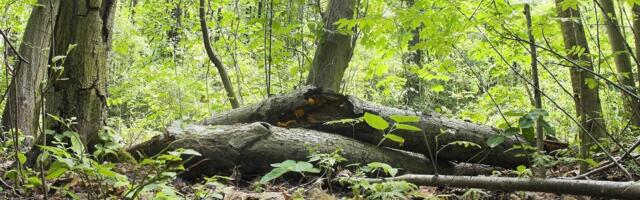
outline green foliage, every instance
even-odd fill
[[[311,163],[302,161],[286,160],[281,163],[277,163],[270,165],[274,168],[260,179],[260,183],[264,184],[272,180],[280,177],[285,174],[289,172],[296,172],[301,174],[308,173],[319,173],[320,169],[314,167]]]
[[[389,116],[394,122],[391,126],[385,119],[378,115],[373,114],[365,111],[363,118],[366,123],[371,127],[380,131],[383,133],[383,138],[378,145],[382,144],[387,139],[398,143],[402,145],[406,140],[393,132],[397,130],[414,131],[423,131],[419,127],[401,123],[415,122],[419,122],[421,117],[415,116],[409,116],[393,115]]]

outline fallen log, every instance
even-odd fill
[[[609,198],[636,199],[640,196],[640,184],[633,182],[622,182],[602,181],[580,180],[556,179],[522,178],[502,177],[465,176],[429,175],[415,175],[408,174],[391,178],[369,179],[364,179],[372,183],[378,183],[388,181],[405,181],[419,185],[438,187],[452,187],[475,188],[506,191],[528,191],[578,195],[593,196]]]
[[[277,95],[259,103],[216,114],[210,118],[203,121],[202,125],[229,125],[239,123],[247,123],[262,121],[275,125],[292,128],[304,128],[339,134],[372,144],[378,144],[383,138],[381,133],[362,122],[355,124],[342,124],[338,123],[330,125],[324,124],[331,121],[348,118],[358,118],[363,116],[365,112],[373,113],[381,116],[388,120],[391,115],[416,115],[421,117],[420,123],[412,124],[421,128],[424,132],[417,132],[397,130],[394,133],[406,139],[404,144],[388,141],[383,142],[382,146],[424,154],[428,157],[438,152],[437,159],[473,163],[479,163],[508,168],[529,164],[528,158],[520,156],[526,152],[519,150],[508,150],[524,141],[519,141],[514,137],[509,137],[501,144],[493,148],[488,148],[485,141],[500,130],[488,126],[475,124],[466,121],[446,118],[434,113],[423,114],[423,113],[384,106],[364,101],[352,96],[347,96],[313,87],[308,86],[287,94]],[[482,148],[468,147],[457,145],[446,145],[456,141],[468,141],[482,146]]]
[[[320,152],[330,152],[338,148],[342,149],[342,155],[351,163],[358,163],[383,162],[407,172],[422,173],[434,173],[433,164],[420,155],[379,147],[369,144],[363,143],[347,137],[308,129],[290,129],[274,127],[266,123],[255,122],[257,123],[220,126],[188,125],[183,128],[179,123],[174,123],[163,135],[157,136],[148,141],[135,146],[128,150],[131,154],[139,158],[143,156],[152,156],[162,152],[180,148],[196,150],[203,155],[192,159],[185,166],[189,171],[185,173],[185,177],[207,176],[230,172],[234,168],[245,174],[257,174],[261,175],[271,170],[270,164],[277,163],[287,160],[308,160],[309,153],[307,148],[311,147]],[[475,171],[469,169],[478,169],[461,165],[457,167],[442,163],[437,165],[439,173],[452,174],[473,174],[486,173],[486,171]]]

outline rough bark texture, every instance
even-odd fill
[[[105,124],[107,107],[106,101],[107,95],[106,89],[107,73],[107,55],[111,45],[112,26],[116,7],[116,0],[61,0],[60,10],[55,29],[55,44],[54,55],[67,55],[60,78],[54,81],[47,94],[47,113],[57,116],[63,119],[76,118],[77,124],[72,126],[80,135],[85,145],[91,148],[99,141],[98,132]],[[61,131],[66,130],[65,126],[56,121],[49,119],[47,126],[54,130]],[[67,54],[68,49],[70,45],[78,45],[73,49]],[[50,74],[61,73],[50,70]]]
[[[355,0],[330,0],[327,13],[325,16],[324,32],[318,43],[310,72],[307,79],[307,84],[313,85],[333,90],[338,92],[345,71],[349,64],[353,53],[352,39],[351,35],[340,33],[334,23],[341,19],[352,19],[354,15],[355,4]]]
[[[231,104],[234,109],[239,107],[240,105],[235,93],[231,82],[225,67],[222,62],[219,58],[215,53],[211,45],[208,30],[207,24],[205,16],[205,0],[200,0],[199,15],[200,19],[200,23],[203,39],[203,41],[207,55],[213,63],[217,69],[226,92],[228,97]]]
[[[603,12],[607,29],[607,33],[613,54],[615,55],[614,59],[618,74],[617,76],[620,84],[626,87],[630,91],[637,93],[637,89],[635,83],[635,79],[633,75],[630,57],[630,49],[627,50],[626,41],[619,27],[619,22],[615,21],[617,20],[614,4],[612,0],[599,0],[598,9]],[[638,109],[640,105],[638,100],[623,92],[622,94],[625,104],[625,108],[631,118],[633,125],[640,126],[640,112]]]
[[[271,169],[270,164],[277,163],[287,160],[308,160],[310,147],[320,152],[331,152],[338,148],[343,149],[342,154],[350,163],[367,163],[376,161],[387,163],[404,171],[426,173],[434,173],[433,165],[423,157],[407,153],[363,143],[343,136],[306,129],[289,129],[272,126],[266,123],[256,122],[257,123],[222,126],[190,125],[183,127],[180,123],[174,123],[164,135],[158,136],[129,150],[135,156],[140,157],[145,155],[149,156],[179,148],[189,148],[199,152],[203,155],[194,158],[185,166],[190,169],[185,175],[189,177],[197,177],[205,175],[213,175],[230,172],[235,169],[246,175],[257,174],[263,174]],[[460,166],[465,171],[456,171],[456,167],[440,163],[437,168],[440,173],[449,174],[457,173],[476,174],[483,172],[469,170],[470,168]]]
[[[435,114],[425,114],[418,112],[393,108],[363,101],[351,96],[346,96],[327,91],[314,87],[306,87],[288,94],[274,96],[260,103],[251,105],[234,110],[217,114],[201,123],[207,125],[224,125],[262,121],[274,125],[290,127],[298,127],[339,134],[372,144],[378,144],[382,138],[382,134],[362,122],[355,124],[339,124],[325,125],[325,122],[348,118],[359,118],[366,112],[377,114],[388,119],[392,115],[417,115],[421,117],[421,122],[413,124],[422,128],[423,132],[414,132],[398,130],[394,133],[403,137],[406,142],[402,145],[389,141],[382,142],[382,146],[425,154],[428,158],[439,149],[438,159],[473,163],[480,163],[509,168],[528,163],[527,158],[515,155],[525,153],[518,150],[505,151],[520,143],[514,138],[509,138],[502,144],[491,149],[485,146],[487,139],[494,134],[498,133],[498,130],[488,126],[479,125],[459,120],[445,118]],[[446,145],[455,141],[468,141],[481,145],[483,149],[472,147],[467,148],[457,145]],[[428,142],[428,147],[425,138]]]
[[[585,80],[596,80],[592,74],[586,72],[575,66],[570,69],[570,73],[576,112],[582,126],[597,138],[604,136],[606,131],[606,125],[602,116],[602,110],[599,95],[599,82],[596,81],[596,87],[590,88]],[[569,19],[561,21],[561,29],[564,42],[564,46],[567,52],[567,57],[587,69],[593,70],[592,61],[589,55],[590,53],[579,10],[570,8],[562,11],[560,4],[563,0],[556,0],[559,17]],[[588,148],[592,142],[586,132],[581,131],[579,137],[582,141],[582,145],[580,155],[585,158],[588,158]],[[579,55],[571,51],[578,47],[584,49],[584,53]],[[586,171],[587,167],[586,163],[582,163],[580,168],[582,172]]]
[[[2,118],[2,124],[5,129],[16,128],[29,135],[35,135],[38,129],[41,100],[40,87],[45,75],[49,60],[52,29],[53,29],[52,18],[57,15],[59,1],[51,1],[50,5],[48,0],[39,0],[38,4],[43,5],[34,7],[26,27],[19,53],[29,62],[28,64],[18,59],[15,65],[13,78],[8,89],[8,97]]]
[[[436,187],[453,187],[476,188],[506,191],[529,191],[592,196],[611,198],[632,199],[640,198],[640,184],[632,182],[620,182],[602,181],[580,180],[552,179],[498,177],[466,176],[449,176],[443,175],[439,176],[427,175],[405,175],[394,178],[376,179],[366,179],[373,183],[389,181],[405,181],[420,185]]]

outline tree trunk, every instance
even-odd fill
[[[411,31],[413,37],[408,43],[409,51],[404,57],[403,61],[406,66],[407,64],[409,69],[406,73],[405,96],[405,104],[410,105],[415,105],[414,102],[416,98],[421,96],[423,90],[420,77],[415,73],[413,69],[422,69],[423,65],[423,50],[415,47],[421,40],[420,35],[421,28],[425,25],[421,24]],[[414,5],[414,0],[406,0],[408,8]]]
[[[298,127],[339,134],[372,144],[378,144],[383,138],[382,134],[364,123],[346,124],[335,123],[330,125],[324,124],[330,121],[348,118],[360,118],[366,112],[377,114],[388,119],[392,115],[416,115],[421,117],[421,121],[415,125],[419,126],[425,132],[414,132],[397,130],[394,133],[403,137],[406,142],[402,145],[389,141],[382,142],[382,146],[425,154],[428,158],[439,150],[438,159],[471,163],[475,162],[509,168],[528,163],[527,158],[515,155],[526,153],[520,150],[505,151],[520,143],[514,138],[507,138],[505,142],[493,148],[487,148],[486,143],[487,139],[500,131],[491,127],[471,123],[459,120],[444,118],[434,113],[428,114],[413,111],[397,109],[363,101],[351,96],[346,96],[313,87],[306,87],[288,94],[274,96],[260,103],[217,114],[201,123],[207,125],[227,125],[239,123],[249,123],[261,121],[280,126],[289,127]],[[456,141],[470,141],[483,147],[467,147],[451,144]]]
[[[54,55],[67,55],[63,67],[63,71],[49,70],[50,74],[59,74],[59,79],[53,80],[53,84],[47,93],[47,113],[65,119],[75,118],[76,124],[71,125],[71,129],[78,132],[84,144],[91,149],[93,145],[99,142],[98,131],[105,125],[107,106],[106,102],[107,94],[106,90],[107,72],[107,58],[111,43],[112,26],[116,7],[117,0],[89,1],[78,0],[61,0],[60,10],[55,29],[55,44]],[[57,131],[63,131],[67,130],[66,126],[57,121],[48,118],[48,127]],[[69,51],[70,45],[77,45],[73,49]]]
[[[524,5],[524,12],[526,20],[527,29],[530,46],[532,79],[534,90],[534,99],[533,103],[536,109],[542,109],[541,91],[540,88],[537,63],[538,65],[537,51],[535,38],[533,34],[531,11],[530,5],[528,3]],[[544,133],[543,126],[541,122],[542,115],[536,119],[535,128],[536,146],[539,153],[544,153]],[[535,173],[537,177],[546,177],[546,169],[542,166],[536,166]]]
[[[58,14],[58,5],[59,1],[51,1],[51,5],[48,0],[39,0],[37,3],[43,6],[35,6],[32,11],[26,27],[19,53],[30,63],[26,63],[18,59],[14,69],[14,73],[8,91],[8,98],[2,118],[2,124],[6,130],[13,128],[17,128],[27,135],[35,135],[38,129],[41,100],[40,87],[45,75],[49,60],[52,30],[54,21],[51,20]]]
[[[372,183],[377,183],[389,181],[405,181],[419,185],[438,187],[453,187],[476,188],[506,191],[525,191],[542,192],[566,194],[594,196],[609,198],[636,199],[640,196],[640,185],[633,182],[619,182],[603,181],[581,180],[551,179],[526,178],[467,176],[449,176],[443,175],[439,176],[427,175],[403,175],[398,177],[379,179],[365,179]]]
[[[354,0],[329,0],[328,10],[325,16],[324,32],[320,39],[319,39],[312,65],[307,80],[307,84],[313,85],[336,91],[339,91],[341,82],[345,71],[349,64],[353,53],[352,39],[351,35],[339,32],[335,23],[341,19],[353,19],[356,1]]]
[[[191,160],[185,167],[189,168],[185,175],[187,177],[195,177],[208,176],[229,172],[235,168],[244,174],[263,174],[271,169],[270,164],[281,162],[285,160],[296,160],[303,161],[308,160],[309,148],[323,153],[332,152],[338,148],[342,149],[342,155],[351,163],[384,162],[405,172],[434,173],[433,165],[427,159],[418,155],[375,146],[370,144],[365,144],[347,137],[306,129],[289,129],[272,126],[266,123],[256,122],[256,123],[225,126],[215,126],[189,125],[184,127],[179,123],[174,123],[164,135],[157,136],[146,142],[139,144],[128,151],[137,157],[150,156],[180,148],[193,149],[203,154]],[[473,174],[486,173],[486,170],[478,170],[462,165],[453,166],[446,164],[437,165],[439,172],[446,174],[453,174],[458,173]]]
[[[234,109],[239,107],[240,105],[235,93],[231,82],[225,67],[222,62],[219,58],[215,53],[211,45],[208,30],[207,24],[205,16],[205,0],[200,0],[199,14],[200,20],[200,24],[203,38],[203,42],[206,50],[206,52],[209,58],[214,64],[220,76],[228,97],[231,104]]]
[[[630,57],[630,49],[627,48],[626,41],[619,27],[615,11],[613,0],[599,0],[598,8],[603,12],[607,29],[607,33],[613,54],[615,55],[614,59],[618,74],[617,76],[621,84],[627,88],[630,91],[637,93],[637,89],[635,83],[635,79],[633,75]],[[632,122],[635,126],[640,126],[640,112],[638,109],[640,105],[638,100],[623,92],[622,94],[624,99],[626,109]]]
[[[586,128],[595,138],[599,138],[605,135],[606,129],[606,125],[602,116],[602,110],[599,95],[599,83],[592,74],[585,72],[577,66],[570,68],[570,73],[573,91],[576,113],[582,126]],[[562,20],[560,24],[565,48],[567,52],[567,57],[576,63],[580,63],[585,69],[593,70],[592,60],[589,56],[590,53],[579,10],[570,8],[562,10],[560,4],[563,0],[556,0],[556,6],[560,17],[568,20]],[[580,151],[581,157],[585,158],[589,158],[588,150],[592,143],[588,133],[581,131],[579,137],[582,141]],[[587,163],[581,163],[580,168],[580,172],[586,172],[587,168]],[[591,80],[596,83],[596,87],[589,87],[586,80]],[[579,48],[584,50],[582,54],[578,54],[573,50]]]

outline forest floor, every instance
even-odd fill
[[[167,185],[172,191],[185,199],[233,199],[250,200],[254,199],[275,200],[314,199],[324,200],[341,199],[389,199],[384,197],[374,198],[370,196],[364,197],[360,196],[354,197],[354,192],[352,188],[335,183],[329,187],[324,178],[312,176],[288,176],[270,184],[256,185],[257,180],[235,180],[223,178],[215,181],[207,180],[190,181],[180,178],[167,181]],[[434,187],[419,186],[403,196],[408,199],[520,199],[524,200],[541,199],[600,199],[590,197],[534,192],[516,192],[490,191],[475,189]],[[90,183],[83,182],[81,177],[73,176],[62,177],[49,183],[52,188],[48,195],[48,199],[72,199],[68,192],[73,193],[76,198],[83,199],[92,199],[91,194],[106,194],[111,197],[105,199],[119,199],[126,195],[126,187],[112,188],[107,191],[102,191]],[[44,199],[41,190],[37,187],[28,189],[24,186],[15,186],[12,180],[6,179],[5,174],[13,165],[9,162],[3,162],[0,168],[0,199]],[[114,171],[127,175],[132,183],[140,183],[146,181],[140,178],[144,176],[146,171],[133,164],[116,164]],[[562,167],[551,170],[554,175],[566,175],[575,173],[574,167]],[[151,193],[141,194],[141,199],[159,199],[157,194]],[[614,174],[607,174],[597,178],[616,180],[621,176]],[[500,176],[514,176],[509,170],[495,172]],[[55,187],[65,185],[67,192],[61,192]],[[385,191],[391,193],[393,189]],[[382,195],[370,193],[368,195]]]

